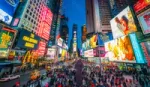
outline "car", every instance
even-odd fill
[[[0,79],[0,83],[1,82],[7,81],[15,79],[20,78],[20,75],[8,75],[8,76]]]

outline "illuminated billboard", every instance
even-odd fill
[[[115,17],[110,21],[111,27],[113,34],[113,38],[117,38],[122,36],[127,35],[130,33],[137,31],[137,28],[134,21],[133,15],[131,11],[129,6],[126,8]]]
[[[37,49],[39,40],[41,40],[39,39],[41,38],[36,35],[26,30],[22,29],[20,31],[19,39],[18,39],[16,47],[25,48],[33,49]]]
[[[14,38],[17,32],[15,32],[17,31],[6,27],[5,27],[0,26],[0,58],[7,58],[9,51],[11,48],[13,44],[14,40]]]
[[[142,30],[144,34],[149,34],[150,32],[150,9],[147,10],[137,16],[142,29]]]
[[[145,58],[146,56],[147,64],[150,68],[150,41],[145,41],[147,42],[142,42],[141,45],[144,52]]]
[[[10,24],[12,20],[13,16],[18,5],[20,0],[0,0],[0,20],[8,24]]]
[[[123,62],[130,62],[135,63],[136,62],[134,54],[132,47],[132,45],[128,36],[123,36],[123,37],[110,41],[105,43],[105,49],[106,53],[108,56],[110,61]]]
[[[89,46],[90,44],[90,48],[94,48],[97,47],[97,35],[93,35],[90,39]]]
[[[136,4],[134,5],[134,9],[136,13],[142,10],[149,5],[150,5],[150,0],[138,0]]]
[[[61,47],[62,47],[63,43],[63,39],[61,38],[60,37],[57,41],[57,45]]]
[[[94,57],[94,53],[93,49],[89,49],[91,50],[84,51],[84,57]]]
[[[39,14],[41,14],[39,18],[40,21],[42,21],[38,23],[38,26],[40,26],[36,31],[37,35],[45,39],[45,40],[49,40],[49,38],[51,26],[53,15],[53,14],[49,8],[47,6],[43,5],[41,6],[42,8],[42,12]]]
[[[46,49],[46,45],[47,43],[43,41],[39,41],[38,48],[36,51],[37,52],[39,56],[44,56]]]
[[[48,60],[56,58],[55,57],[56,50],[52,48],[48,48],[47,53],[47,58]]]
[[[138,40],[137,37],[135,33],[131,33],[133,34],[129,34],[129,35],[132,45],[136,59],[136,63],[145,63],[145,58],[142,50],[139,43],[138,44]]]

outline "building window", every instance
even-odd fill
[[[25,18],[27,18],[27,14],[26,13]]]
[[[29,13],[29,10],[27,8],[27,13]]]

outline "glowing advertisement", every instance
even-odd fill
[[[106,53],[108,56],[110,61],[122,62],[126,62],[135,63],[136,62],[133,49],[132,46],[132,45],[128,36],[123,36],[123,37],[110,41],[105,43],[105,49]]]
[[[47,53],[47,60],[54,59],[55,57],[56,50],[52,48],[48,48]]]
[[[34,34],[29,32],[29,31],[22,29],[21,28],[20,34],[17,45],[15,46],[18,47],[23,48],[36,49],[38,47],[38,43],[40,39],[40,37],[38,37],[38,36]]]
[[[150,9],[146,10],[148,11],[145,11],[137,16],[142,29],[144,34],[149,34],[150,32]]]
[[[46,49],[46,42],[42,41],[40,41],[38,47],[39,48],[35,51],[37,51],[39,56],[44,56]]]
[[[102,33],[98,35],[98,45],[100,46],[104,46],[104,43],[109,41],[114,39],[113,38],[112,32],[107,32],[109,33],[103,34]]]
[[[93,49],[89,49],[91,50],[84,51],[84,57],[94,57],[94,54]]]
[[[113,34],[113,38],[117,38],[122,36],[127,35],[130,33],[137,31],[137,28],[134,21],[133,15],[129,7],[129,6],[126,8],[115,17],[110,21],[111,26]]]
[[[45,39],[45,40],[49,40],[50,30],[53,16],[53,14],[50,9],[46,6],[43,5],[41,6],[43,10],[42,11],[40,14],[42,14],[39,16],[42,16],[38,18],[41,18],[38,20],[42,21],[37,24],[40,26],[36,31],[37,35]]]
[[[57,41],[57,45],[61,47],[62,47],[63,43],[63,39],[61,38],[60,37]]]
[[[145,41],[147,42],[142,42],[141,45],[144,52],[145,58],[146,56],[147,64],[150,68],[150,41]]]
[[[3,29],[0,29],[0,58],[7,58],[9,52],[9,48],[10,50],[13,44],[14,38],[16,34],[16,30],[10,29],[11,28],[1,27]]]
[[[63,44],[63,48],[67,50],[68,50],[68,46],[64,43]]]
[[[140,11],[149,5],[150,5],[150,0],[138,0],[136,4],[134,5],[134,9],[136,13]]]
[[[129,35],[132,45],[136,59],[136,62],[139,63],[145,63],[145,59],[144,61],[145,58],[143,53],[140,47],[140,44],[139,44],[135,33],[131,33],[133,34],[129,34]]]
[[[20,0],[1,0],[0,3],[0,20],[8,24],[10,24],[12,20],[13,16],[18,5]]]
[[[97,47],[97,35],[93,35],[90,39],[89,45],[90,43],[90,48],[94,48]]]
[[[73,45],[73,52],[76,52],[77,50],[77,44],[75,42]]]
[[[101,57],[105,57],[106,52],[105,51],[105,47],[103,46],[98,47],[99,49],[99,56]]]

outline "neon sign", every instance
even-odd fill
[[[149,5],[150,5],[150,0],[138,0],[138,2],[134,5],[134,9],[136,13],[140,11]]]
[[[45,39],[45,40],[49,40],[50,30],[52,21],[53,15],[50,9],[49,10],[47,6],[42,6],[44,5],[41,6],[43,10],[42,11],[40,14],[41,14],[39,18],[41,18],[40,21],[42,21],[38,23],[39,26],[36,32],[38,36],[39,36]]]
[[[35,51],[37,52],[39,56],[44,56],[46,49],[46,42],[40,41],[38,47],[39,48]]]

